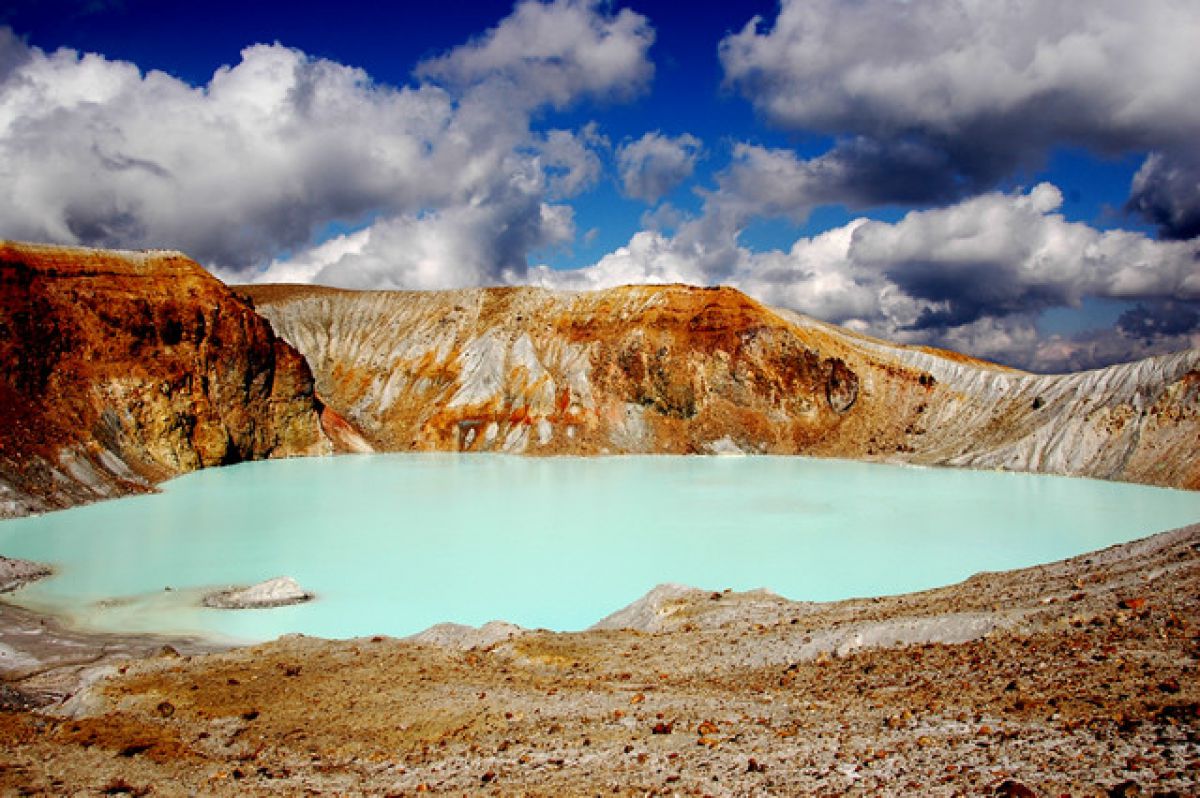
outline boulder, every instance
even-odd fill
[[[491,621],[477,628],[467,625],[452,623],[440,623],[407,638],[413,642],[445,648],[467,650],[474,648],[487,648],[494,645],[528,633],[528,629],[503,621]]]
[[[293,578],[284,576],[270,579],[248,587],[235,587],[208,594],[203,598],[203,604],[208,607],[222,609],[264,609],[301,603],[314,599],[314,594],[303,590]]]

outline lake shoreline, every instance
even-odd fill
[[[0,687],[6,692],[2,704],[14,702],[28,708],[43,707],[60,702],[75,692],[100,670],[117,663],[166,653],[189,654],[209,653],[230,648],[217,641],[185,636],[103,633],[75,629],[64,618],[28,609],[0,597]]]
[[[421,642],[380,637],[333,641],[292,635],[263,645],[204,653],[185,642],[142,637],[122,651],[112,636],[95,636],[90,666],[77,661],[4,685],[10,710],[55,678],[78,684],[40,711],[0,711],[0,739],[6,752],[0,787],[50,788],[38,774],[52,774],[75,787],[104,789],[119,778],[136,787],[168,783],[214,795],[302,791],[472,791],[491,784],[498,793],[575,793],[595,787],[630,794],[653,788],[726,794],[903,790],[908,781],[927,786],[927,794],[1001,789],[1008,780],[1040,794],[1107,792],[1129,781],[1144,791],[1190,789],[1200,765],[1196,622],[1200,589],[1200,524],[1012,573],[983,573],[957,585],[901,596],[817,604],[788,601],[767,592],[717,593],[680,588],[658,590],[587,633],[505,630],[484,640],[465,629]],[[46,639],[64,633],[50,621],[26,614],[23,628],[46,621]],[[10,634],[14,608],[0,604],[0,632]]]
[[[781,457],[727,458],[651,457],[549,459],[388,454],[363,457],[274,461],[207,470],[176,480],[162,493],[0,524],[0,552],[57,565],[62,576],[30,587],[15,599],[26,607],[70,615],[93,630],[220,635],[236,640],[268,640],[290,632],[333,638],[380,634],[402,637],[445,621],[478,625],[497,618],[529,627],[578,631],[665,581],[718,589],[767,587],[792,599],[814,601],[903,593],[952,584],[979,570],[1005,570],[1058,559],[1200,519],[1198,494],[1093,480]],[[286,576],[297,580],[296,594],[317,594],[316,602],[267,612],[213,612],[198,593]]]

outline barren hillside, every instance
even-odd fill
[[[319,394],[382,450],[489,450],[532,453],[705,452],[790,453],[1071,474],[1197,488],[1200,480],[1200,352],[1195,350],[1090,372],[1056,376],[1030,375],[950,353],[886,344],[786,311],[773,310],[732,289],[673,286],[629,286],[591,293],[552,292],[527,287],[436,292],[352,292],[302,286],[256,286],[239,288],[312,365]]]

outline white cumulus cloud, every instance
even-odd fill
[[[1022,193],[988,193],[944,208],[911,212],[895,223],[858,219],[815,236],[798,239],[788,251],[753,252],[735,244],[734,239],[706,234],[706,218],[685,222],[673,237],[652,231],[639,232],[627,244],[586,269],[559,272],[539,267],[529,275],[540,285],[589,289],[644,282],[722,283],[732,285],[769,304],[789,308],[889,339],[946,346],[1023,365],[1052,369],[1060,365],[1094,364],[1104,354],[1115,356],[1119,348],[1113,342],[1087,350],[1085,343],[1057,341],[1057,354],[1048,349],[1036,328],[1037,315],[1051,307],[1076,307],[1087,297],[1156,301],[1168,298],[1185,303],[1200,303],[1200,242],[1161,242],[1127,230],[1104,231],[1063,218],[1061,191],[1046,182]],[[1140,330],[1159,335],[1158,345],[1189,342],[1188,305],[1176,313],[1179,321],[1168,330],[1149,330],[1142,319]],[[1132,356],[1149,349],[1126,335],[1124,350]]]
[[[563,106],[585,98],[617,99],[643,87],[654,71],[646,55],[654,34],[644,17],[591,2],[526,0],[486,35],[420,67],[426,82],[399,88],[374,82],[364,71],[277,44],[252,46],[200,86],[125,62],[71,50],[43,51],[0,29],[0,236],[101,246],[181,248],[229,279],[248,279],[269,263],[294,275],[311,274],[346,284],[447,284],[457,278],[486,282],[524,269],[525,248],[558,241],[572,227],[569,210],[554,204],[591,186],[599,177],[602,138],[592,125],[576,130],[531,131],[531,116],[548,105]],[[353,226],[371,221],[380,228],[358,238],[381,259],[380,240],[397,244],[395,273],[389,275],[381,260],[341,277],[328,270],[350,255],[317,240],[330,225]],[[408,256],[394,232],[412,232],[423,254]],[[476,237],[436,244],[433,235]]]
[[[934,203],[986,189],[1016,169],[1037,167],[1052,148],[1068,143],[1108,154],[1157,150],[1176,156],[1196,153],[1200,131],[1200,49],[1200,4],[1173,0],[871,0],[783,0],[777,18],[768,24],[758,17],[720,43],[720,55],[728,84],[741,92],[765,117],[787,130],[829,133],[840,140],[824,159],[844,166],[822,176],[832,183],[827,195],[840,186],[852,203],[867,191],[876,191],[879,159],[927,173],[923,179],[906,180],[892,201],[908,201],[914,193]],[[866,179],[846,181],[860,167]]]
[[[527,0],[518,4],[513,13],[496,27],[471,42],[423,63],[417,70],[421,76],[461,88],[484,84],[492,92],[504,92],[507,101],[523,101],[531,107],[548,103],[560,108],[586,95],[603,99],[628,99],[646,88],[655,70],[645,54],[654,40],[654,31],[645,17],[625,7],[612,16],[598,0],[554,0],[548,3]]]
[[[779,124],[796,128],[888,134],[916,129],[954,139],[993,123],[1017,122],[1037,145],[1062,138],[1118,150],[1150,139],[1174,141],[1200,126],[1200,107],[1190,100],[1200,92],[1200,51],[1194,46],[1200,26],[1200,5],[1176,0],[991,0],[858,0],[784,0],[777,18],[768,30],[758,18],[721,42],[720,54],[729,81]]]
[[[458,187],[439,178],[438,162],[450,154],[434,148],[457,123],[450,98],[437,88],[396,89],[375,85],[360,71],[276,45],[259,45],[243,50],[239,64],[219,69],[205,87],[194,87],[158,71],[142,74],[135,66],[65,49],[50,53],[23,45],[9,34],[0,36],[0,46],[18,54],[16,65],[0,77],[0,211],[4,236],[110,246],[175,246],[209,263],[231,269],[246,269],[284,248],[305,244],[316,228],[333,219],[352,220],[375,209],[396,210],[448,201]]]
[[[296,257],[274,262],[266,271],[256,277],[257,282],[306,282],[352,289],[443,289],[524,281],[527,250],[569,242],[575,234],[571,207],[538,203],[523,214],[512,214],[502,206],[458,206],[422,214],[387,218],[353,234],[336,237]]]

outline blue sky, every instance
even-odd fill
[[[365,288],[428,288],[517,283],[576,289],[664,281],[732,284],[763,300],[894,340],[945,346],[1036,370],[1072,370],[1200,344],[1200,53],[1200,6],[1163,0],[1131,5],[1121,0],[790,0],[786,2],[591,2],[580,0],[431,4],[15,0],[0,18],[0,236],[101,246],[182,248],[227,281],[291,280]]]

